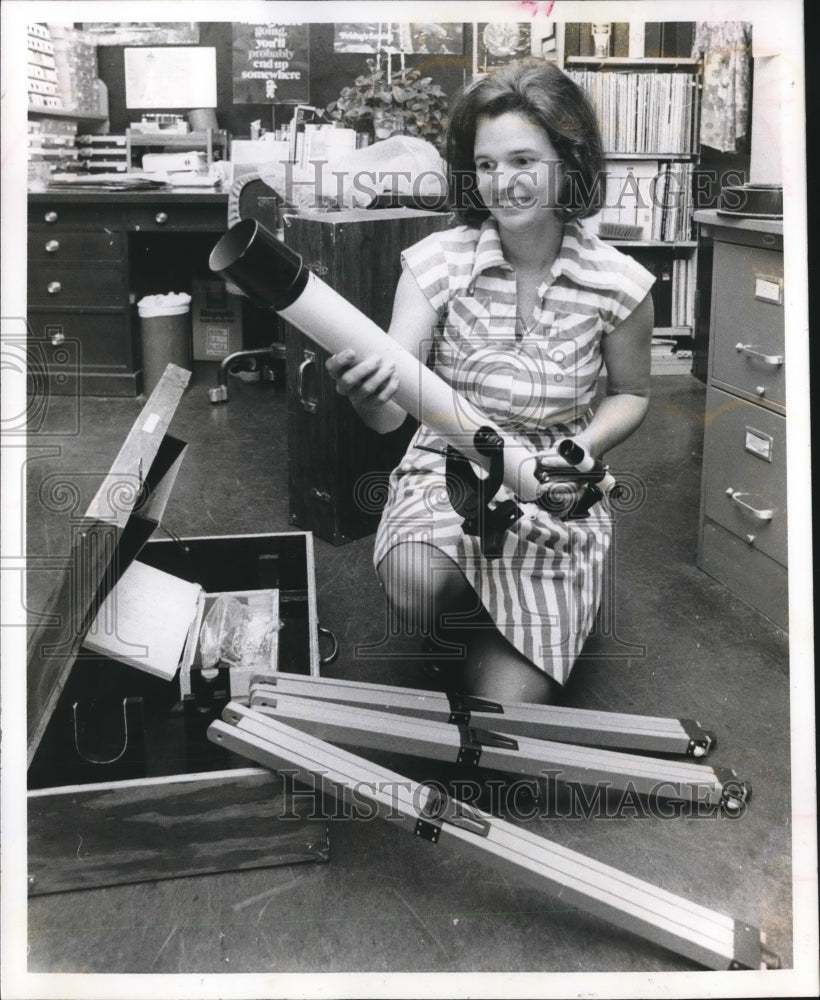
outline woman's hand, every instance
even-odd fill
[[[341,395],[349,398],[356,409],[368,411],[376,410],[388,403],[395,394],[399,385],[394,366],[386,362],[377,355],[370,355],[359,361],[355,350],[348,348],[330,357],[326,363],[326,369],[336,384],[336,391]]]
[[[540,483],[538,490],[538,501],[541,506],[559,516],[565,516],[586,491],[586,483],[578,477],[578,470],[567,461],[558,451],[554,450],[539,454],[536,475]]]

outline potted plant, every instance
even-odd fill
[[[389,79],[387,71],[376,66],[373,60],[367,60],[370,72],[356,78],[353,85],[343,88],[338,98],[327,106],[328,114],[348,127],[368,134],[375,139],[382,139],[394,134],[405,134],[422,138],[439,147],[443,140],[447,109],[447,97],[444,91],[428,77],[423,77],[417,69],[401,70]]]

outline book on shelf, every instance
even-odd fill
[[[687,156],[693,152],[692,135],[695,81],[691,73],[674,71],[659,73],[630,70],[613,73],[602,73],[589,70],[568,69],[567,73],[588,95],[598,115],[604,147],[612,152]]]
[[[673,284],[671,317],[672,321],[672,326],[693,328],[694,324],[694,297],[696,274],[695,259],[691,257],[683,259],[674,259],[673,264]]]

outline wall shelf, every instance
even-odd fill
[[[102,124],[108,121],[107,116],[91,112],[79,111],[55,108],[46,108],[30,106],[28,110],[29,117],[60,119],[82,122],[87,122],[93,124]]]
[[[662,70],[679,67],[691,70],[699,65],[699,59],[684,57],[640,57],[636,58],[622,57],[569,56],[565,60],[565,66],[587,66],[604,69],[609,67],[620,69],[626,68],[651,70],[654,66]]]
[[[606,160],[656,160],[667,161],[671,160],[680,161],[698,160],[698,153],[646,152],[605,152],[604,156]]]
[[[697,247],[697,241],[693,240],[664,241],[656,240],[635,240],[612,238],[600,237],[608,243],[618,246],[638,248],[643,247],[657,249],[693,249]]]

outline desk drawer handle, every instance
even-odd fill
[[[733,489],[730,487],[726,489],[726,494],[731,500],[750,513],[757,519],[761,521],[771,521],[774,513],[773,509],[758,509],[741,499],[750,495]]]
[[[48,223],[53,223],[57,222],[59,217],[56,211],[51,210],[46,212],[44,216],[44,220]]]
[[[168,220],[168,214],[165,212],[157,212],[155,216],[155,222],[160,225],[164,225]]]
[[[55,253],[60,249],[60,244],[58,240],[48,240],[44,246],[46,252],[51,253]]]
[[[738,353],[743,353],[773,367],[777,367],[784,364],[784,355],[767,355],[755,346],[739,343],[735,345]]]
[[[297,395],[302,406],[308,413],[315,413],[317,410],[317,401],[306,398],[304,392],[306,374],[310,366],[315,366],[316,360],[316,354],[312,351],[304,350],[304,359],[299,366],[297,374]]]
[[[53,281],[48,283],[47,290],[50,295],[55,295],[60,293],[62,289],[61,283],[58,281]]]

